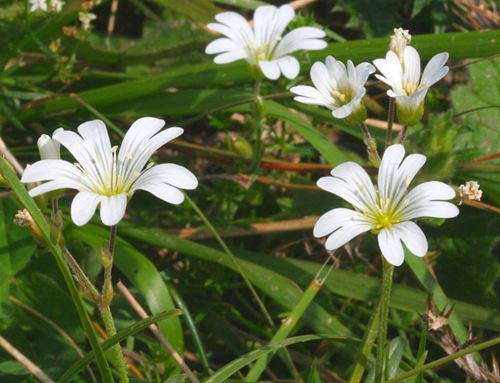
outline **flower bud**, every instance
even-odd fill
[[[476,181],[467,181],[466,183],[459,186],[458,189],[458,194],[460,198],[461,202],[468,200],[476,201],[480,201],[483,193],[478,182]]]
[[[44,134],[38,139],[37,143],[40,154],[41,160],[52,159],[60,159],[60,144],[49,136]]]
[[[394,34],[391,36],[390,41],[389,49],[392,51],[402,60],[404,49],[407,45],[411,43],[411,35],[409,34],[409,30],[405,30],[401,28],[394,28]]]

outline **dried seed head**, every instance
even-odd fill
[[[480,201],[483,193],[478,182],[476,181],[467,181],[466,183],[459,186],[458,189],[458,193],[460,198],[462,202],[466,200]]]

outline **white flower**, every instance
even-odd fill
[[[79,12],[79,20],[82,25],[82,28],[85,30],[89,30],[91,26],[91,22],[97,18],[98,17],[94,14],[90,12]]]
[[[402,60],[404,48],[411,43],[411,36],[409,30],[405,30],[401,28],[394,28],[392,37],[391,35],[389,49],[395,53]]]
[[[48,8],[47,0],[29,0],[30,6],[30,12],[34,12],[38,10],[40,10],[46,12]]]
[[[339,248],[360,234],[369,231],[378,234],[378,244],[383,255],[388,262],[399,267],[404,260],[403,242],[410,252],[422,258],[427,252],[428,248],[426,237],[420,228],[411,220],[421,217],[452,218],[459,214],[458,208],[453,204],[442,200],[454,199],[456,194],[453,188],[441,182],[435,181],[425,182],[408,191],[408,186],[425,162],[426,157],[420,154],[411,154],[403,160],[405,152],[404,147],[398,144],[388,147],[384,153],[379,170],[377,188],[373,185],[366,171],[359,165],[353,162],[342,163],[331,171],[331,176],[320,178],[317,183],[319,187],[340,197],[352,204],[355,209],[336,208],[321,216],[314,227],[314,236],[319,237],[329,235],[325,245],[327,249],[332,250]]]
[[[42,160],[49,159],[60,159],[60,143],[49,136],[44,134],[38,138],[37,145],[40,153],[40,157]],[[53,135],[63,131],[64,129],[60,128],[55,131]]]
[[[441,79],[447,74],[449,69],[445,64],[449,56],[446,52],[440,53],[434,56],[429,62],[421,75],[420,57],[416,49],[410,46],[405,46],[403,53],[402,60],[392,51],[388,51],[385,59],[377,59],[373,62],[382,75],[375,75],[378,79],[389,85],[392,89],[387,91],[388,96],[395,98],[399,121],[405,125],[413,125],[419,121],[423,114],[423,106],[425,97],[429,88]]]
[[[81,124],[78,128],[79,135],[75,132],[64,130],[58,132],[52,137],[69,150],[78,163],[74,164],[64,160],[41,160],[28,167],[20,180],[25,183],[49,181],[30,190],[29,194],[33,197],[55,190],[68,188],[79,190],[71,205],[71,216],[76,225],[84,225],[90,220],[99,204],[101,221],[106,225],[112,226],[117,224],[124,216],[128,199],[138,190],[144,190],[169,203],[180,204],[184,199],[184,195],[179,189],[195,189],[198,183],[196,177],[184,167],[173,164],[161,164],[151,167],[146,165],[155,151],[166,143],[182,134],[184,129],[173,127],[159,132],[166,123],[162,120],[150,117],[143,117],[134,122],[126,134],[119,149],[112,146],[104,123],[98,119]]]
[[[335,118],[345,118],[358,110],[361,106],[361,101],[367,91],[364,86],[370,74],[374,72],[375,68],[370,63],[361,63],[355,67],[351,60],[348,60],[347,67],[341,62],[328,55],[324,64],[321,62],[315,62],[311,68],[310,74],[314,87],[301,85],[290,88],[291,92],[297,94],[294,100],[307,104],[318,105],[324,106],[333,111],[332,114]],[[364,114],[366,119],[366,112],[363,105]]]
[[[50,0],[50,7],[51,11],[58,12],[60,12],[62,9],[64,5],[64,1],[62,0]]]
[[[328,43],[319,39],[327,36],[322,30],[312,27],[301,27],[294,30],[282,37],[282,34],[295,15],[294,9],[288,5],[283,5],[278,8],[274,6],[261,6],[256,9],[254,15],[254,25],[252,30],[245,18],[234,12],[225,12],[217,14],[215,18],[219,23],[208,23],[209,28],[226,36],[210,43],[204,51],[208,54],[218,54],[214,59],[215,63],[222,64],[244,59],[252,66],[258,66],[267,79],[275,80],[279,78],[281,72],[286,78],[293,79],[299,74],[300,66],[296,58],[288,54],[302,49],[311,50],[319,50],[326,47]]]

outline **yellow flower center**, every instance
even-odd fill
[[[405,84],[404,89],[405,92],[408,96],[412,94],[417,90],[418,86],[417,84],[410,83],[406,83],[408,84]]]

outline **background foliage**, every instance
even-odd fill
[[[155,161],[180,163],[195,171],[201,182],[197,190],[189,194],[196,205],[166,206],[147,194],[136,194],[118,231],[115,281],[122,280],[152,315],[180,307],[184,313],[159,322],[160,330],[203,378],[242,355],[267,344],[283,320],[294,310],[317,271],[328,256],[321,242],[312,237],[312,217],[341,204],[340,200],[313,189],[316,179],[330,167],[351,159],[368,166],[358,128],[332,118],[330,112],[292,102],[288,88],[307,81],[310,64],[330,54],[341,60],[368,61],[384,56],[393,27],[410,27],[414,45],[425,60],[444,50],[450,52],[451,73],[430,92],[424,121],[410,131],[411,150],[429,156],[419,180],[441,179],[455,185],[471,179],[480,181],[486,206],[463,206],[459,217],[445,223],[427,219],[424,229],[431,241],[429,254],[423,263],[413,259],[397,270],[390,319],[393,377],[422,363],[419,345],[427,341],[427,361],[443,356],[439,335],[426,337],[423,318],[429,294],[440,308],[452,304],[451,332],[464,343],[469,320],[475,337],[486,339],[500,333],[499,296],[500,257],[498,253],[500,189],[500,139],[498,125],[500,118],[500,37],[498,16],[478,13],[473,1],[416,0],[412,1],[316,1],[300,9],[291,26],[319,25],[326,29],[330,44],[325,50],[299,54],[302,75],[295,79],[263,82],[266,115],[265,156],[256,174],[246,174],[253,155],[251,117],[253,82],[245,62],[217,66],[202,51],[214,37],[205,27],[221,9],[234,9],[251,19],[252,9],[265,2],[250,0],[120,0],[113,30],[109,32],[110,0],[92,7],[97,17],[91,30],[84,31],[77,18],[84,1],[67,1],[62,13],[29,12],[28,1],[0,1],[0,135],[23,166],[37,159],[36,138],[59,127],[73,129],[86,120],[102,118],[112,133],[112,141],[118,142],[132,121],[144,115],[158,116],[187,130],[183,137],[157,152]],[[0,333],[56,380],[89,348],[78,316],[53,256],[35,243],[29,230],[13,225],[13,216],[22,204],[5,188],[0,199]],[[308,382],[346,381],[353,370],[358,342],[366,334],[379,287],[380,259],[374,239],[367,235],[334,254],[335,268],[290,335],[317,334],[283,343],[301,342],[273,358],[264,375],[266,379],[291,378]],[[183,380],[175,363],[148,332],[138,332],[123,343],[136,370],[133,381],[170,382]],[[69,198],[62,198],[67,244],[92,280],[102,280],[99,253],[108,236],[97,218],[83,228],[74,227],[68,218]],[[385,133],[374,120],[385,121],[387,104],[384,85],[371,80],[368,103],[372,132],[382,146]],[[5,382],[31,382],[35,379],[6,353],[0,351],[0,381]],[[465,381],[465,372],[451,363],[436,373],[429,370],[415,381]],[[119,329],[127,328],[139,319],[118,293],[112,304]],[[266,320],[241,276],[241,270],[258,292],[272,318],[272,327]],[[194,207],[198,205],[229,247],[225,252]],[[89,371],[84,369],[73,381],[90,382]],[[99,321],[90,304],[84,307],[97,327]],[[347,337],[349,342],[327,341],[338,336]],[[66,333],[76,346],[69,345]]]

